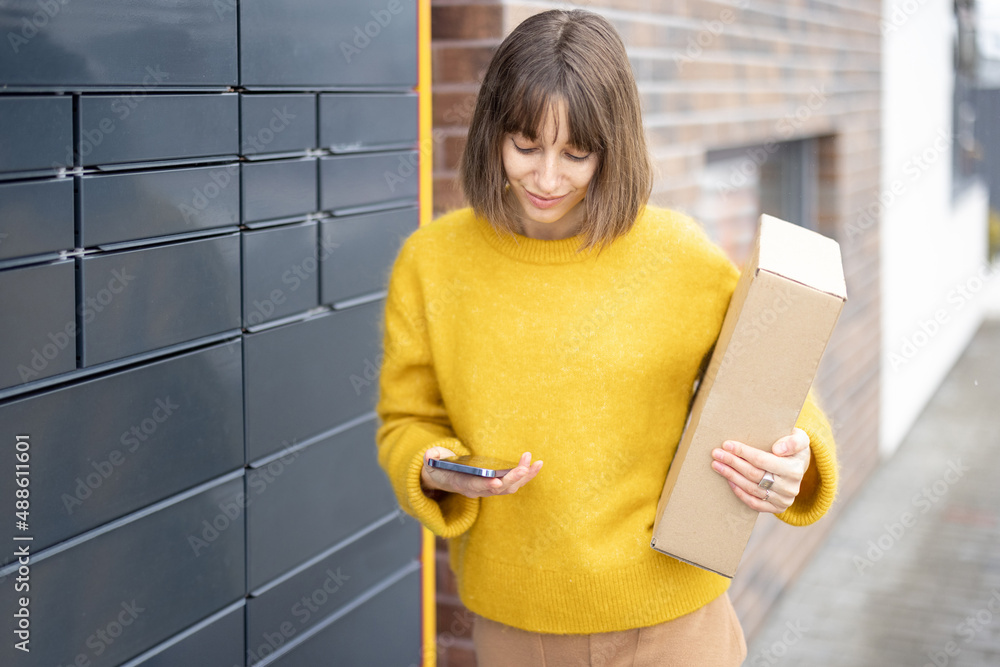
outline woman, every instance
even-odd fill
[[[461,167],[461,184],[472,207],[452,212],[414,232],[402,246],[392,271],[385,313],[377,440],[380,460],[404,509],[449,542],[449,555],[463,603],[476,614],[473,636],[480,666],[548,664],[739,665],[747,654],[744,637],[727,595],[728,579],[656,552],[649,546],[657,501],[683,429],[694,386],[718,335],[739,271],[690,218],[646,205],[652,187],[637,91],[622,42],[610,24],[598,15],[577,10],[545,12],[528,18],[505,39],[490,64],[479,94]],[[816,521],[832,503],[837,477],[834,443],[828,422],[810,395],[794,431],[765,452],[726,441],[711,464],[746,505],[798,526]],[[427,459],[476,454],[520,461],[503,479],[480,478],[430,467]],[[770,490],[758,486],[767,471],[776,478]]]

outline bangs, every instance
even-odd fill
[[[545,72],[524,73],[517,77],[513,91],[500,97],[499,119],[503,133],[518,133],[536,143],[548,113],[553,113],[560,100],[566,102],[570,143],[580,150],[602,154],[605,149],[604,137],[608,134],[603,115],[599,113],[586,91],[569,84],[566,76],[555,67],[547,67]],[[557,134],[559,118],[555,119]]]

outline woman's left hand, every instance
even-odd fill
[[[801,482],[811,460],[810,441],[807,433],[796,426],[792,435],[781,438],[774,443],[770,452],[757,449],[735,441],[725,441],[722,448],[713,449],[713,469],[727,479],[736,496],[751,508],[759,512],[781,513],[791,505],[799,492]],[[758,487],[766,471],[774,476],[773,485],[768,490]]]

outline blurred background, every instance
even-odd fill
[[[609,17],[625,40],[639,87],[656,175],[654,202],[692,214],[738,265],[744,261],[762,210],[835,238],[842,249],[849,298],[815,380],[818,397],[833,423],[842,469],[840,495],[828,517],[804,529],[761,518],[730,591],[750,644],[747,665],[1000,665],[1000,428],[1000,4],[999,0],[592,1],[408,0],[0,0],[0,511],[8,512],[0,555],[0,665],[168,667],[371,665],[472,666],[471,614],[460,605],[442,544],[400,511],[373,452],[386,280],[402,239],[438,214],[463,204],[454,176],[483,68],[504,36],[526,16],[551,8],[585,8]]]

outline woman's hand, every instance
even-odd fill
[[[722,448],[713,449],[713,469],[727,479],[736,496],[751,508],[759,512],[781,513],[791,505],[799,492],[801,482],[811,460],[810,441],[807,433],[796,426],[792,435],[781,438],[774,443],[770,453],[733,441],[725,441]],[[773,484],[768,491],[758,486],[766,472],[771,472],[774,478]]]
[[[531,453],[527,452],[522,454],[517,466],[501,478],[488,478],[430,467],[426,461],[431,458],[439,459],[457,455],[452,451],[443,447],[432,447],[425,452],[424,463],[421,473],[421,485],[425,492],[435,490],[458,493],[471,498],[495,496],[514,493],[534,478],[540,470],[543,464],[541,460],[531,463]]]

